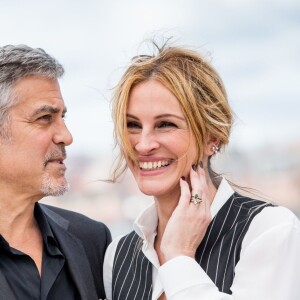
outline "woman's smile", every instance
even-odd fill
[[[165,160],[149,161],[139,162],[139,166],[141,170],[154,171],[152,170],[160,169],[164,168],[168,166],[172,163],[172,160],[167,159]]]

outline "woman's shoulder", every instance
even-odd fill
[[[289,209],[283,206],[277,205],[269,205],[271,206],[266,206],[255,218],[255,224],[260,227],[266,229],[275,227],[286,226],[291,226],[296,228],[300,228],[300,223],[298,217]]]
[[[286,223],[292,224],[291,223],[299,225],[299,220],[297,216],[289,209],[283,206],[277,204],[273,202],[255,199],[251,197],[248,197],[235,192],[232,197],[232,202],[234,206],[239,207],[240,210],[247,210],[249,214],[255,213],[255,223],[259,223],[261,225],[271,226],[275,226]]]
[[[298,218],[292,211],[285,207],[277,205],[270,205],[263,208],[254,218],[246,234],[243,242],[243,246],[249,245],[256,240],[263,239],[271,235],[275,239],[281,238],[282,239],[287,239],[291,236],[295,234],[300,234],[300,222]]]

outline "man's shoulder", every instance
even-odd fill
[[[51,211],[59,215],[60,216],[65,218],[70,221],[70,220],[74,219],[88,221],[86,222],[102,223],[85,216],[84,214],[73,211],[70,210],[57,207],[46,204],[39,203],[40,207],[42,208],[44,212]]]
[[[55,221],[61,224],[64,222],[68,223],[68,226],[71,231],[80,232],[84,232],[90,235],[95,231],[98,235],[102,232],[109,235],[109,230],[105,224],[99,221],[90,218],[80,213],[65,209],[49,205],[39,203],[40,206],[45,214],[54,221]]]

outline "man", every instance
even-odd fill
[[[86,299],[105,299],[102,274],[102,266],[105,250],[111,239],[110,233],[106,226],[76,213],[37,203],[42,198],[49,195],[54,196],[62,195],[69,188],[65,176],[66,168],[64,162],[66,155],[65,146],[72,144],[72,137],[64,122],[66,110],[59,86],[58,80],[64,73],[63,67],[53,58],[41,49],[33,49],[24,45],[15,46],[9,45],[0,48],[0,245],[0,299],[10,300],[15,299],[56,299]]]

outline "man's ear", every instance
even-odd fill
[[[205,147],[205,155],[209,156],[208,157],[218,152],[219,148],[220,140],[217,138],[210,136],[207,139],[207,141]]]

